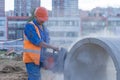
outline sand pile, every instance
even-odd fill
[[[0,80],[27,80],[27,75],[24,63],[21,61],[12,60],[0,59]],[[41,73],[42,77],[42,80],[63,80],[63,74],[57,74],[52,72],[48,70],[41,69],[42,75]]]
[[[25,67],[22,61],[8,60],[0,60],[0,80],[27,80],[27,75],[25,71]]]

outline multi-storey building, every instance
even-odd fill
[[[61,15],[61,17],[64,16],[64,6],[65,8],[64,3],[65,0],[52,0],[52,15],[55,16],[56,16],[60,17]]]
[[[104,28],[105,30],[106,24],[107,19],[105,17],[101,17],[91,16],[93,17],[88,16],[86,17],[82,17],[81,20],[81,36],[88,36],[92,34],[101,33],[102,30],[103,32]]]
[[[111,32],[109,33],[111,33],[117,36],[120,36],[120,16],[113,16],[115,17],[111,16],[113,17],[109,17],[107,23],[107,30]]]
[[[7,33],[8,37],[8,40],[14,40],[18,39],[23,38],[23,31],[26,23],[28,19],[28,17],[24,17],[14,16],[10,16],[12,17],[7,17],[8,22],[7,20],[8,30],[8,35]]]
[[[14,11],[12,10],[7,11],[5,12],[5,16],[14,16]]]
[[[50,31],[51,41],[51,43],[56,45],[63,46],[67,48],[76,40],[77,40],[78,37],[79,39],[80,33],[80,18],[78,16],[79,12],[78,7],[78,0],[52,0],[52,17],[50,17],[48,23],[47,21],[47,25]]]
[[[31,16],[32,14],[32,13],[36,7],[40,6],[40,0],[14,0],[14,15],[17,16]]]
[[[1,17],[5,16],[5,0],[0,0],[0,16],[3,16]]]
[[[50,17],[49,20],[49,21],[44,25],[48,27],[50,33],[51,43],[56,45],[61,46],[68,48],[69,48],[70,45],[77,40],[80,36],[80,18],[72,17],[67,18],[69,17],[56,17],[58,18],[54,17]]]
[[[7,21],[6,17],[0,17],[0,41],[4,41],[7,40]]]
[[[103,8],[97,7],[95,8],[90,11],[84,12],[85,11],[80,11],[81,25],[81,35],[84,36],[92,34],[96,34],[97,33],[101,34],[101,30],[103,34],[104,31],[104,34],[109,35],[107,34],[112,34],[119,35],[120,33],[119,34],[120,30],[120,8],[111,8],[113,7]]]
[[[8,23],[7,21],[8,25],[7,23],[8,27],[8,40],[13,40],[21,38],[23,38],[23,32],[25,25],[28,20],[29,16],[31,16],[33,12],[36,7],[40,6],[40,0],[14,0],[14,16],[9,16],[7,17]]]
[[[78,1],[79,0],[64,0],[64,15],[67,16],[79,16]]]
[[[79,15],[78,4],[78,0],[52,0],[52,15],[55,16],[61,17],[62,16],[78,16]]]
[[[5,10],[5,0],[0,0],[0,41],[8,40],[7,39],[7,27],[6,25],[7,21],[6,23]]]
[[[105,8],[95,7],[97,8],[92,9],[89,14],[91,16],[100,16],[109,17],[113,16],[120,15],[120,8],[115,8],[111,7]]]

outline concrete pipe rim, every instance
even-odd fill
[[[65,67],[67,64],[66,62],[69,62],[70,59],[72,57],[73,54],[72,54],[77,48],[85,44],[90,43],[103,47],[106,51],[108,53],[108,55],[110,55],[111,58],[112,58],[114,65],[114,67],[115,67],[117,75],[118,74],[118,72],[120,69],[118,64],[118,62],[115,56],[114,56],[114,54],[113,54],[114,52],[112,50],[111,47],[109,47],[109,45],[107,45],[107,43],[102,40],[98,38],[85,38],[78,41],[78,42],[73,45],[73,46],[68,53],[69,53],[66,59],[66,61],[65,61]],[[69,55],[69,54],[72,54],[72,55]],[[117,76],[118,77],[118,76]],[[118,79],[117,80],[118,80]]]

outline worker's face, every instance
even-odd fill
[[[38,23],[41,25],[45,22],[40,19],[40,18],[36,18]]]

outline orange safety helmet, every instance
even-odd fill
[[[46,8],[42,7],[37,7],[35,10],[34,14],[35,16],[36,17],[41,20],[43,21],[47,21],[48,19],[48,12]]]

